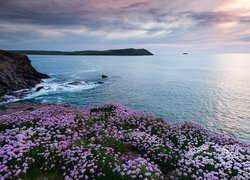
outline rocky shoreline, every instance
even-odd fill
[[[42,82],[42,78],[43,79],[51,78],[47,75],[39,72],[33,67],[32,68],[31,62],[27,56],[25,55],[12,52],[4,51],[0,50],[0,97],[4,95],[13,95],[12,93],[19,90],[32,88],[37,84]]]
[[[22,111],[32,111],[43,107],[49,104],[37,104],[26,102],[24,103],[10,103],[6,104],[1,107],[0,108],[0,116],[2,115],[6,115]]]

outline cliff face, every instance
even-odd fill
[[[22,89],[31,88],[42,81],[41,79],[49,78],[49,76],[38,72],[32,67],[31,62],[28,57],[24,55],[6,51],[0,51],[0,96],[3,96],[4,94]]]

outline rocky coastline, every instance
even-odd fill
[[[37,84],[42,82],[42,79],[46,79],[50,77],[49,76],[45,74],[38,72],[31,64],[31,62],[27,56],[22,54],[0,50],[0,97],[7,94],[7,95],[12,93],[12,92],[24,89],[29,89],[33,87]]]
[[[50,105],[48,104],[38,104],[26,102],[22,103],[16,102],[15,103],[11,103],[5,104],[0,107],[0,116],[2,115],[6,115],[19,112],[22,111],[32,111],[43,107],[47,105]]]

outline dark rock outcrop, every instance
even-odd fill
[[[100,76],[103,78],[101,79],[104,79],[109,78],[107,77],[109,76],[105,75]]]
[[[40,86],[38,87],[37,87],[35,91],[38,92],[40,92],[42,90],[50,90],[52,88],[49,86]]]
[[[13,113],[21,111],[28,111],[26,110],[30,111],[41,108],[47,105],[37,104],[36,104],[25,102],[27,103],[13,103],[7,104],[1,107],[0,110],[0,115],[4,115]]]
[[[79,81],[73,81],[75,82],[71,82],[66,85],[69,85],[74,86],[81,85],[83,83]]]
[[[94,84],[104,84],[104,82],[100,81],[99,81]]]
[[[44,79],[49,78],[49,76],[45,74],[38,72],[32,67],[31,62],[27,56],[25,55],[20,54],[6,51],[1,51],[0,49],[0,96],[2,96],[13,91],[15,91],[23,89],[28,89],[33,87]]]
[[[44,89],[44,86],[41,86],[37,88],[36,91],[37,92],[42,91],[40,90]]]

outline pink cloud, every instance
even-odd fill
[[[18,39],[32,39],[34,35],[38,35],[37,39],[41,40],[46,38],[61,39],[68,37],[75,38],[89,39],[93,38],[93,43],[97,38],[101,39],[105,42],[116,43],[120,40],[130,43],[163,44],[170,44],[181,47],[202,44],[221,46],[225,44],[235,45],[236,48],[249,45],[246,41],[250,37],[250,33],[248,29],[250,21],[250,4],[248,0],[222,0],[218,1],[204,0],[194,0],[190,1],[184,0],[165,0],[97,0],[44,0],[40,1],[28,0],[9,0],[1,2],[0,13],[0,33],[5,37],[0,43],[4,45],[7,41],[11,42],[15,37]]]

